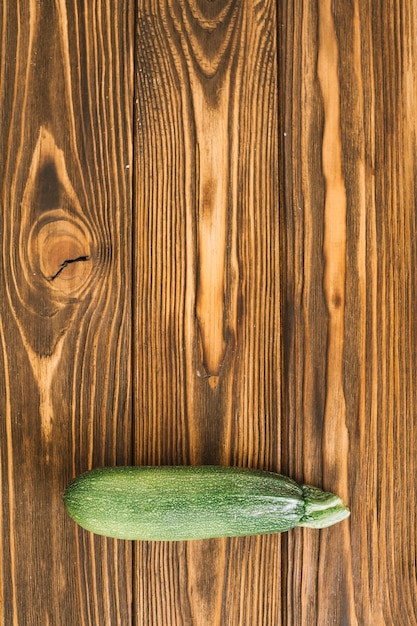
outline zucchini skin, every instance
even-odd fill
[[[69,484],[64,494],[64,502],[69,515],[82,527],[97,534],[119,539],[158,541],[172,541],[265,534],[283,532],[300,525],[319,527],[330,525],[314,519],[314,503],[306,507],[305,487],[282,475],[266,471],[232,467],[212,466],[134,466],[128,467],[107,467],[95,469],[82,474]],[[338,506],[340,499],[315,488],[309,488],[319,493],[320,507],[320,518],[323,518],[325,496],[333,496],[332,505]],[[343,504],[344,518],[348,515],[347,508]]]

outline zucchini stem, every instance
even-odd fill
[[[305,504],[305,513],[298,524],[299,526],[318,529],[328,527],[350,516],[350,511],[345,502],[339,497],[333,493],[325,492],[315,487],[307,485],[303,485],[302,487]]]

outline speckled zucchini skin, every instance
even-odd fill
[[[289,478],[275,473],[257,470],[216,466],[142,466],[138,467],[109,467],[92,470],[79,476],[68,485],[64,495],[64,502],[70,516],[82,527],[97,534],[120,539],[170,541],[276,533],[286,531],[298,525],[322,527],[330,524],[323,522],[323,511],[327,506],[322,504],[333,497],[331,509],[342,509],[333,523],[350,514],[338,497],[313,488],[301,486]],[[312,499],[320,502],[319,526],[315,523],[314,512],[311,503]],[[306,489],[313,490],[306,497]]]

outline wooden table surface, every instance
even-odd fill
[[[416,535],[417,185],[417,6],[414,0],[244,0],[3,0],[0,4],[0,173],[1,179],[0,258],[0,623],[5,626],[328,626],[414,626],[417,622]],[[351,518],[326,530],[296,529],[283,535],[173,543],[122,542],[95,536],[77,527],[65,513],[61,494],[75,475],[92,467],[126,464],[220,464],[269,469],[340,494],[351,505]]]

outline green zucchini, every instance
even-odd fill
[[[141,466],[137,467],[108,467],[95,469],[80,475],[67,486],[64,496],[65,506],[70,516],[82,527],[97,534],[120,539],[169,541],[252,535],[283,532],[297,526],[325,528],[349,516],[349,510],[339,497],[310,486],[301,486],[289,478],[272,472],[232,467],[210,466]]]

